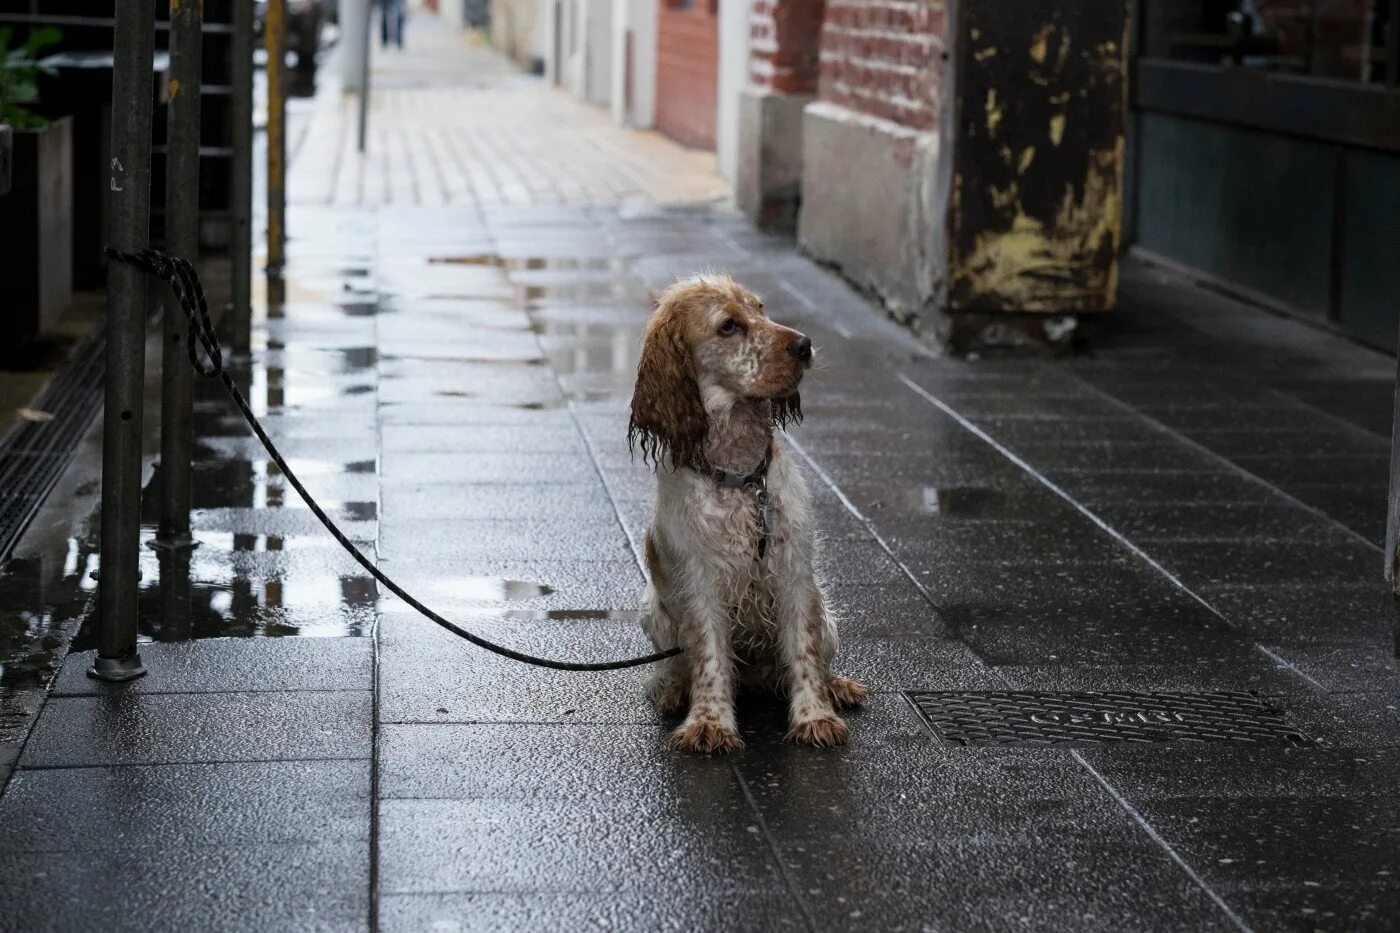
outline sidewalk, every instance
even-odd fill
[[[353,96],[321,95],[289,173],[288,196],[299,204],[374,205],[600,205],[710,202],[728,198],[727,186],[715,175],[715,154],[685,149],[655,132],[625,130],[612,122],[605,109],[587,105],[524,74],[477,39],[451,30],[430,14],[418,14],[410,22],[406,51],[380,49],[375,42],[366,154],[357,152],[358,102]],[[339,70],[329,69],[322,80],[335,85]]]
[[[875,691],[846,748],[824,751],[784,744],[781,704],[755,697],[740,709],[746,749],[713,759],[672,753],[637,673],[555,674],[500,660],[447,635],[381,591],[321,530],[209,383],[198,405],[197,531],[189,577],[148,557],[147,678],[120,689],[86,680],[82,654],[68,658],[0,803],[0,929],[316,929],[1385,930],[1400,912],[1400,692],[1380,571],[1393,359],[1131,267],[1096,354],[1070,362],[938,360],[840,280],[723,208],[646,207],[647,200],[693,200],[689,186],[586,204],[512,204],[507,197],[339,200],[339,180],[321,204],[296,199],[287,304],[270,310],[242,373],[266,427],[321,502],[408,590],[479,633],[530,653],[589,661],[645,652],[636,617],[652,477],[626,453],[626,412],[649,291],[694,268],[724,269],[765,296],[769,314],[812,335],[822,361],[804,386],[805,421],[785,439],[813,483],[831,596],[843,619],[840,668]],[[1306,744],[1248,741],[952,746],[917,716],[906,691],[1257,691],[1273,697]],[[513,108],[517,137],[545,136],[555,113],[595,114],[531,80],[498,68],[472,90],[401,87],[397,113],[441,114],[431,95],[509,93],[538,105]]]

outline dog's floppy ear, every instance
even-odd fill
[[[803,417],[799,392],[794,392],[786,397],[776,398],[771,401],[771,411],[773,423],[779,428],[785,430],[789,424],[801,424]]]
[[[630,450],[640,447],[644,461],[660,467],[668,458],[672,468],[702,466],[707,419],[699,389],[692,355],[686,343],[682,318],[673,305],[663,304],[656,310],[646,328],[632,400],[628,436]]]

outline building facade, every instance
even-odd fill
[[[1115,307],[1119,258],[1129,248],[1242,295],[1391,346],[1400,310],[1400,173],[1399,0],[979,0],[539,0],[551,80],[600,105],[625,125],[655,128],[688,146],[713,150],[742,210],[764,227],[794,229],[802,247],[881,299],[892,314],[941,342],[968,349],[992,345],[1058,345],[1072,342],[1083,318]]]

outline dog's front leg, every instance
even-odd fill
[[[671,735],[672,746],[683,750],[701,752],[726,751],[743,745],[736,727],[734,707],[734,662],[731,650],[728,614],[722,601],[709,593],[698,593],[687,598],[680,626],[684,654],[681,658],[689,667],[690,704],[686,719]]]
[[[832,692],[829,688],[830,670],[829,624],[821,591],[812,579],[808,577],[781,591],[777,598],[777,612],[782,653],[790,704],[788,738],[799,743],[820,746],[844,745],[849,739],[849,727],[834,711]]]

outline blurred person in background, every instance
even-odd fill
[[[381,11],[381,46],[385,48],[389,47],[391,43],[401,50],[404,46],[405,0],[378,0]]]

